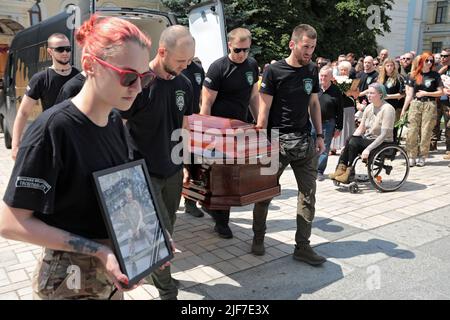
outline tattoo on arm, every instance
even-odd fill
[[[91,240],[89,240],[79,236],[71,234],[67,242],[70,248],[71,249],[75,252],[85,254],[96,254],[102,245]]]

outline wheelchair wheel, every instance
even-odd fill
[[[391,192],[397,190],[403,185],[407,178],[409,173],[409,166],[408,157],[405,151],[400,147],[396,145],[389,145],[379,149],[369,161],[368,172],[369,179],[372,185],[378,190],[382,192]]]
[[[350,193],[355,194],[359,192],[359,188],[357,184],[355,183],[357,182],[353,182],[348,186]]]

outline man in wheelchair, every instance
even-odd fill
[[[378,83],[372,83],[369,87],[367,95],[370,103],[365,109],[359,126],[355,131],[352,137],[347,141],[339,159],[339,163],[335,172],[330,174],[330,178],[339,182],[346,184],[350,182],[354,174],[354,169],[352,165],[354,161],[360,154],[363,161],[367,161],[372,150],[378,147],[384,142],[394,142],[394,136],[393,131],[395,119],[395,110],[391,104],[385,102],[386,90],[382,84]]]

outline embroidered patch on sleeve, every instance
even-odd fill
[[[51,187],[45,180],[37,178],[27,177],[18,176],[16,182],[16,187],[21,188],[25,188],[41,190],[46,195],[51,188]]]

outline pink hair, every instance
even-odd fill
[[[126,41],[133,41],[140,45],[143,48],[150,49],[151,45],[151,40],[137,27],[133,24],[123,19],[112,17],[99,17],[96,15],[92,15],[89,20],[85,21],[76,34],[76,39],[79,45],[83,48],[82,57],[84,57],[88,53],[103,59],[114,54],[116,47],[122,46]]]

